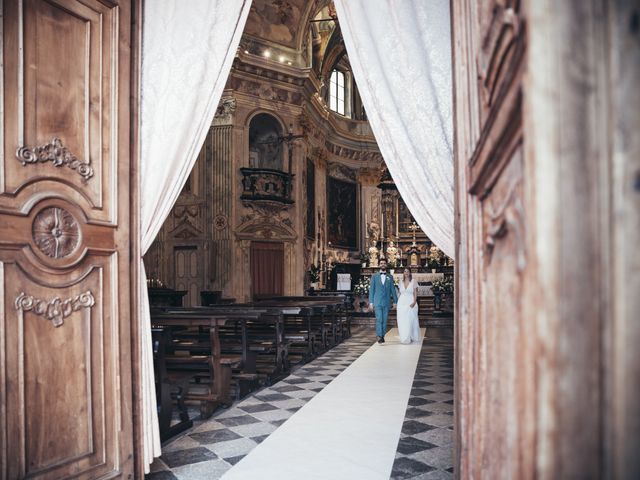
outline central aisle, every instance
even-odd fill
[[[421,350],[421,342],[409,345],[400,345],[395,328],[386,335],[387,342],[381,345],[376,343],[363,354],[308,403],[224,475],[225,480],[257,478],[268,479],[389,479],[392,469],[417,363]],[[421,339],[426,331],[421,328]]]

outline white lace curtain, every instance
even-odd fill
[[[443,252],[453,258],[454,254],[454,185],[453,170],[451,48],[449,0],[334,0],[351,67],[373,131],[385,161],[401,195],[420,227]]]
[[[141,96],[141,246],[143,254],[148,250],[175,202],[193,166],[205,139],[227,79],[244,27],[252,0],[154,0],[145,2],[143,30]],[[144,460],[146,466],[161,454],[155,394],[149,307],[144,269],[142,264],[143,279],[140,295],[140,329],[142,336],[142,371]]]

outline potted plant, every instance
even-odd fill
[[[366,252],[361,252],[359,255],[360,263],[361,261],[362,268],[366,268],[367,264],[369,260],[369,254]]]
[[[431,287],[434,295],[434,305],[435,310],[440,310],[442,305],[442,300],[449,294],[453,293],[453,283],[451,279],[446,278],[442,280],[437,280],[433,282]]]
[[[357,298],[359,303],[360,311],[363,311],[366,302],[365,298],[368,296],[370,287],[370,277],[361,277],[354,287],[354,294]]]
[[[309,274],[310,287],[313,291],[314,290],[318,288],[318,283],[320,279],[320,271],[319,267],[314,264],[313,263],[310,267],[308,274]]]

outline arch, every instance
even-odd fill
[[[308,2],[308,5],[301,17],[301,27],[297,33],[296,44],[299,51],[301,49],[305,36],[308,34],[312,24],[310,20],[314,19],[318,14],[322,10],[330,4],[330,0],[319,0],[315,2]]]

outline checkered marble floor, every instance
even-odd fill
[[[451,329],[441,328],[429,328],[426,333],[417,367],[394,463],[391,479],[415,479],[426,480],[453,479],[452,457],[453,453],[453,341]]]
[[[290,376],[272,386],[257,392],[206,420],[194,420],[194,428],[163,445],[163,455],[152,464],[147,480],[194,480],[219,478],[312,398],[371,346],[375,340],[375,331],[368,326],[354,332],[351,338],[309,363],[294,370]],[[391,479],[453,479],[452,455],[453,451],[453,342],[451,329],[432,328],[427,330],[410,395],[392,473]]]
[[[227,410],[223,410],[206,420],[194,420],[194,427],[180,436],[169,441],[162,449],[164,454],[151,465],[151,473],[145,477],[149,480],[191,480],[219,478],[273,432],[320,391],[371,346],[375,340],[375,330],[366,327],[353,332],[352,337],[309,363],[296,369],[288,377],[272,386],[250,395]]]

